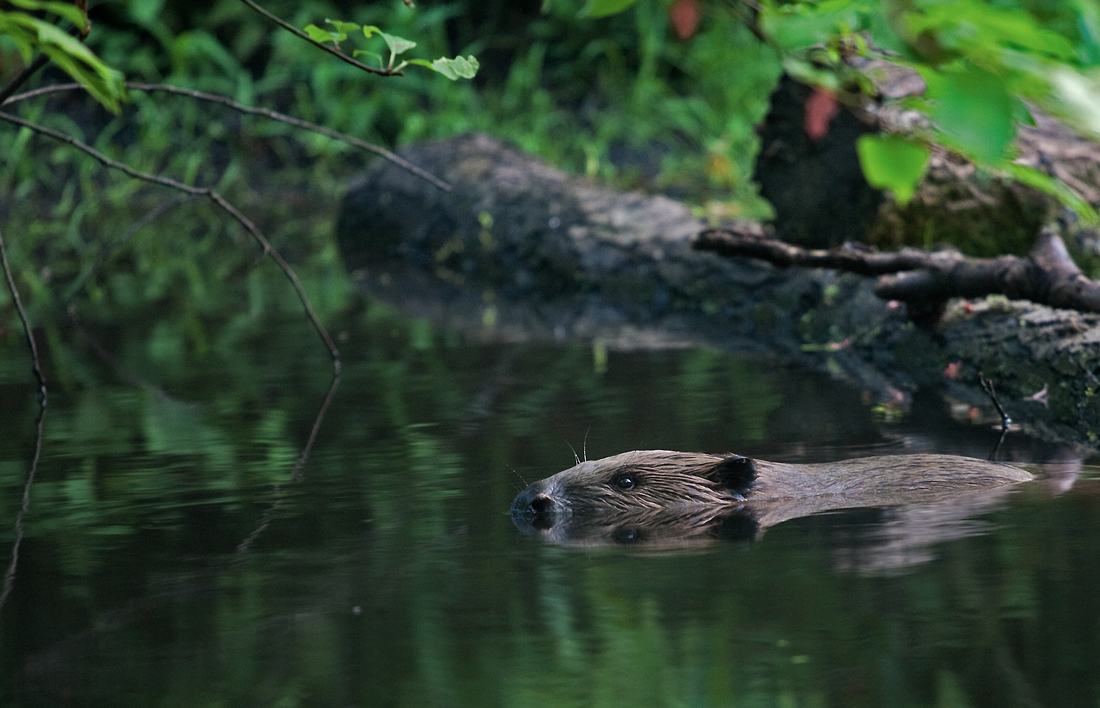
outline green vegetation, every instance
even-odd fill
[[[844,60],[857,55],[883,56],[921,71],[931,92],[909,101],[936,120],[926,135],[868,139],[860,146],[869,178],[904,195],[923,170],[929,140],[947,144],[988,165],[1070,198],[1062,186],[1036,170],[1009,164],[1012,121],[1027,116],[1026,97],[1096,131],[1095,114],[1083,109],[1100,55],[1098,21],[1090,3],[1075,0],[880,4],[875,0],[769,3],[742,17],[743,7],[704,3],[699,25],[686,40],[676,40],[670,27],[670,3],[557,0],[527,14],[501,3],[447,2],[412,8],[401,2],[370,4],[273,1],[265,6],[305,36],[366,62],[367,72],[323,52],[250,8],[251,0],[212,0],[201,6],[148,2],[93,4],[90,31],[81,11],[62,3],[22,0],[0,14],[0,82],[7,83],[38,51],[58,64],[33,77],[42,88],[57,85],[66,72],[118,117],[101,109],[80,90],[46,93],[3,107],[23,120],[37,121],[137,170],[178,180],[200,198],[202,189],[215,189],[250,218],[296,269],[323,322],[337,318],[355,302],[330,235],[338,197],[370,156],[353,146],[288,124],[181,95],[123,86],[118,78],[220,93],[245,105],[269,107],[387,147],[474,130],[487,130],[561,165],[627,186],[641,185],[687,197],[723,216],[763,214],[749,179],[755,143],[751,129],[765,111],[767,94],[781,69],[841,93],[867,81]],[[258,268],[246,231],[214,203],[129,178],[70,147],[0,120],[7,158],[0,167],[0,204],[16,276],[35,322],[56,354],[60,378],[73,377],[81,363],[62,359],[70,320],[101,328],[155,318],[161,325],[154,348],[199,359],[300,306],[274,268]],[[14,315],[6,292],[0,294],[6,341],[16,342]]]
[[[278,123],[177,97],[124,89],[121,80],[165,83],[223,94],[246,104],[273,108],[388,147],[475,130],[489,131],[567,168],[627,186],[644,186],[710,205],[714,214],[760,216],[766,213],[750,182],[755,126],[781,68],[842,95],[868,82],[846,59],[859,55],[881,57],[918,70],[929,84],[929,95],[907,100],[935,121],[925,135],[864,139],[861,150],[868,177],[904,198],[922,172],[929,141],[951,146],[990,168],[1054,193],[1087,214],[1090,208],[1066,187],[1038,170],[1010,164],[1013,121],[1029,119],[1028,100],[1096,134],[1095,85],[1100,58],[1100,16],[1087,0],[977,2],[846,0],[762,3],[752,14],[743,7],[704,2],[700,23],[686,41],[673,37],[666,0],[559,0],[544,3],[540,13],[469,0],[410,6],[399,2],[369,4],[275,0],[264,6],[304,34],[367,61],[371,75],[326,55],[237,0],[213,0],[196,6],[150,2],[92,4],[90,29],[77,6],[41,0],[21,0],[0,13],[0,84],[40,51],[119,117],[107,116],[75,92],[49,94],[5,108],[86,142],[111,157],[144,171],[219,190],[260,224],[278,249],[288,249],[310,290],[330,289],[330,305],[340,308],[339,264],[326,236],[336,199],[366,158],[351,146]],[[194,233],[168,240],[128,228],[174,195],[111,173],[74,150],[3,123],[7,159],[0,167],[0,188],[16,271],[39,322],[71,303],[95,302],[99,314],[123,303],[156,303],[165,293],[186,294],[194,347],[203,348],[199,315],[239,303],[241,277],[253,260],[231,224],[199,202],[178,206],[160,219],[193,224]],[[61,80],[55,69],[34,77],[43,86]]]
[[[252,219],[298,272],[311,302],[344,350],[344,380],[302,479],[287,484],[332,374],[283,272],[258,262],[259,248],[215,202],[126,177],[69,146],[0,121],[0,225],[55,388],[47,413],[42,462],[24,529],[0,524],[5,549],[25,530],[14,588],[0,614],[0,702],[135,705],[796,705],[960,705],[990,694],[999,705],[1046,695],[1063,705],[1095,705],[1098,560],[1096,515],[1076,496],[1014,509],[997,538],[967,533],[920,573],[873,578],[835,570],[860,555],[823,548],[823,536],[791,524],[770,530],[756,557],[729,545],[690,555],[575,552],[523,543],[504,514],[520,475],[548,474],[547,459],[569,464],[568,441],[596,456],[640,445],[712,450],[839,440],[869,427],[857,392],[826,390],[809,421],[792,421],[789,404],[807,395],[797,377],[707,350],[630,357],[600,347],[528,350],[460,345],[460,337],[353,295],[331,238],[334,205],[367,157],[344,142],[184,96],[122,87],[118,80],[169,83],[277,109],[389,147],[470,130],[490,130],[575,171],[722,204],[726,214],[760,214],[749,180],[753,130],[784,59],[723,7],[706,7],[701,30],[685,43],[670,39],[665,5],[652,1],[597,21],[579,16],[582,2],[559,0],[517,23],[507,2],[345,4],[271,0],[268,8],[342,49],[376,51],[367,74],[269,23],[237,0],[174,4],[154,0],[95,4],[86,42],[73,44],[84,20],[64,3],[12,0],[0,14],[0,85],[37,52],[60,59],[34,77],[38,87],[75,79],[84,89],[44,94],[1,109],[80,139],[113,160],[196,187],[214,187]],[[6,288],[0,290],[0,519],[18,514],[38,415],[26,353]]]
[[[67,51],[85,60],[59,65],[110,109],[123,109],[115,118],[77,91],[55,92],[4,106],[4,110],[68,135],[137,170],[220,192],[256,224],[298,272],[323,321],[348,306],[350,291],[331,240],[331,220],[338,198],[369,156],[346,144],[290,126],[181,96],[122,88],[117,78],[214,92],[248,105],[273,108],[380,145],[393,146],[475,130],[489,131],[570,169],[631,186],[644,185],[713,204],[725,215],[764,213],[749,178],[754,147],[752,128],[766,109],[767,94],[779,71],[778,59],[724,8],[712,8],[700,33],[684,44],[670,39],[665,7],[656,4],[598,22],[580,17],[581,2],[561,2],[516,24],[503,6],[453,2],[411,8],[400,2],[369,5],[273,1],[263,6],[296,27],[371,63],[373,75],[326,55],[236,0],[217,0],[200,7],[152,2],[92,4],[91,28],[82,44],[38,34],[11,30],[19,23],[76,31],[86,26],[78,12],[30,0],[4,13],[6,35],[0,36],[0,84],[6,85],[35,52]],[[183,350],[200,356],[226,332],[245,331],[263,314],[299,308],[269,268],[254,269],[256,252],[238,226],[203,199],[177,202],[178,194],[110,171],[80,151],[0,120],[6,160],[0,166],[0,199],[13,267],[32,319],[53,345],[61,341],[67,312],[99,325],[155,315],[181,337]],[[48,66],[24,88],[47,87],[65,80]],[[18,329],[5,291],[0,302],[10,333]],[[484,58],[475,81],[446,81],[471,74],[477,58]]]
[[[776,49],[788,74],[842,96],[853,93],[873,94],[872,78],[877,68],[862,71],[850,60],[854,57],[879,59],[918,71],[928,90],[904,102],[930,119],[922,135],[906,137],[907,149],[896,136],[864,136],[860,156],[871,183],[892,189],[904,202],[923,172],[914,168],[914,154],[927,156],[933,143],[961,153],[980,166],[1002,172],[1026,184],[1052,194],[1095,221],[1094,209],[1067,185],[1039,169],[1013,164],[1011,145],[1018,125],[1032,121],[1032,105],[1061,118],[1087,135],[1100,139],[1100,10],[1089,0],[1007,0],[1003,2],[968,0],[770,0],[760,3],[755,22],[759,35]],[[636,0],[592,0],[587,10],[597,17],[632,6]]]

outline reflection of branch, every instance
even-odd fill
[[[306,443],[296,461],[291,473],[289,483],[299,483],[303,477],[302,471],[307,462],[325,416],[333,400],[340,382],[340,374],[336,372],[325,398],[318,412]],[[239,543],[236,549],[239,554],[248,552],[254,542],[268,527],[282,503],[285,495],[285,487],[282,483],[274,486],[274,499],[262,515],[260,523],[252,532]]]
[[[24,531],[23,522],[30,505],[30,493],[35,477],[41,453],[44,427],[44,422],[46,411],[44,405],[40,404],[37,426],[35,450],[30,469],[24,487],[21,506],[16,516],[14,528],[15,534],[11,555],[11,562],[4,576],[3,588],[0,592],[0,609],[2,609],[13,587],[18,563],[20,546]]]
[[[376,68],[362,63],[334,48],[314,40],[306,33],[260,6],[252,0],[241,0],[249,7],[298,37],[329,53],[343,61],[362,70],[375,74],[386,76],[403,75],[401,71],[383,68]]]
[[[758,258],[782,266],[824,267],[881,277],[875,287],[876,294],[883,298],[920,303],[938,303],[953,297],[977,297],[997,293],[1055,307],[1100,313],[1100,283],[1087,278],[1071,259],[1061,238],[1050,227],[1042,230],[1028,257],[969,258],[956,251],[927,252],[909,248],[893,253],[880,253],[845,244],[828,250],[809,250],[769,237],[720,229],[709,229],[699,235],[694,244],[696,248],[730,256]]]
[[[120,171],[134,178],[170,187],[190,195],[207,197],[248,231],[262,248],[265,255],[270,256],[284,273],[294,288],[308,318],[328,349],[333,360],[334,374],[338,374],[341,367],[339,351],[315,312],[309,299],[296,273],[277,250],[273,248],[258,227],[214,189],[194,187],[164,176],[146,173],[108,157],[86,144],[70,136],[11,114],[0,112],[0,118],[70,145],[84,152],[106,166]]]
[[[20,547],[23,534],[23,519],[29,509],[30,492],[36,473],[41,451],[47,398],[47,390],[33,333],[20,298],[7,256],[6,246],[1,232],[0,235],[0,259],[12,297],[15,306],[24,329],[32,357],[32,367],[39,384],[38,401],[40,407],[37,425],[35,452],[23,491],[22,503],[15,520],[15,538],[12,548],[12,559],[4,578],[3,589],[0,593],[0,608],[2,608],[12,589],[18,561]]]
[[[409,172],[431,183],[445,192],[453,192],[453,186],[411,163],[385,148],[312,122],[296,118],[273,110],[248,106],[224,96],[169,85],[129,82],[125,85],[128,89],[151,92],[165,92],[220,104],[242,113],[261,116],[330,137],[375,154],[395,164]],[[77,82],[44,87],[20,94],[0,103],[12,103],[57,92],[83,89]]]

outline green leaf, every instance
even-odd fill
[[[1023,10],[996,7],[976,0],[956,0],[955,2],[925,5],[920,13],[908,13],[906,17],[909,30],[913,36],[928,33],[943,47],[977,55],[988,55],[996,49],[1011,49],[1045,55],[1062,60],[1071,60],[1075,55],[1075,48],[1065,37],[1041,26],[1035,17]]]
[[[322,43],[331,41],[335,43],[346,37],[346,34],[342,38],[330,31],[320,28],[313,24],[309,24],[304,29],[307,35],[314,41]]]
[[[91,66],[100,62],[93,52],[79,40],[52,24],[39,21],[36,28],[41,45],[50,45],[55,46],[76,59],[84,62]]]
[[[44,45],[40,48],[50,59],[88,91],[93,97],[112,113],[117,114],[121,112],[121,103],[127,99],[124,76],[119,72],[103,67],[103,72],[97,71],[80,62],[74,60],[72,56],[50,45]]]
[[[109,110],[117,114],[121,109],[121,102],[127,99],[123,74],[110,68],[80,41],[55,25],[22,12],[0,12],[0,32],[14,39],[22,52],[37,50],[47,55],[55,64],[83,86],[86,90]],[[32,2],[32,0],[18,0],[25,6],[50,4]]]
[[[793,78],[804,84],[821,87],[837,93],[843,89],[843,80],[834,69],[827,67],[821,67],[817,64],[793,55],[784,59],[783,64],[784,71]]]
[[[1013,96],[1006,82],[1006,77],[973,67],[949,72],[939,72],[925,67],[920,71],[928,88],[927,92],[932,120],[945,135],[951,138],[955,146],[983,164],[996,164],[1001,162],[1015,134],[1013,119],[1019,99]]]
[[[467,57],[440,58],[431,62],[420,59],[409,60],[408,63],[427,67],[453,81],[461,78],[470,79],[474,78],[479,68],[479,62],[472,54]]]
[[[851,0],[827,0],[819,4],[772,5],[768,4],[762,6],[760,17],[760,29],[779,47],[789,52],[827,43],[843,32],[850,32],[860,28],[865,24],[864,17],[869,9],[864,3]]]
[[[17,15],[21,18],[33,19],[23,13],[6,13],[0,10],[0,36],[5,36],[15,42],[24,63],[30,63],[33,57],[36,44],[36,36],[28,31],[13,15]]]
[[[1095,66],[1100,64],[1100,7],[1092,0],[1077,0],[1072,3],[1078,13],[1077,24],[1080,35],[1080,41],[1077,46],[1084,60],[1088,65]]]
[[[375,34],[381,34],[381,29],[376,26],[369,26],[363,25],[362,29],[364,36],[369,39]]]
[[[83,29],[87,26],[87,15],[72,2],[62,2],[47,0],[10,0],[10,4],[29,10],[50,12],[70,21],[76,26]]]
[[[344,21],[326,19],[326,23],[333,25],[340,36],[340,41],[347,38],[347,33],[359,31],[360,27],[358,24]]]
[[[1048,103],[1047,108],[1056,112],[1071,122],[1079,129],[1088,133],[1094,140],[1100,140],[1100,71],[1094,70],[1087,74],[1068,67],[1059,67],[1050,73],[1050,85],[1054,100]]]
[[[378,53],[367,50],[354,50],[352,54],[353,58],[358,59],[362,56],[368,57],[373,59],[377,59],[380,63],[383,61],[383,57]]]
[[[636,0],[588,0],[588,2],[579,14],[583,17],[598,18],[618,13],[628,8],[636,2]]]
[[[383,38],[392,54],[396,56],[401,54],[408,50],[417,46],[416,42],[411,41],[394,35],[390,35],[383,32],[379,32]]]
[[[913,195],[926,169],[929,158],[929,152],[926,146],[912,142],[896,135],[864,135],[857,140],[857,150],[865,177],[871,186],[891,190],[900,204],[905,205]]]
[[[130,3],[128,9],[130,18],[143,27],[147,27],[155,21],[159,19],[164,4],[164,0],[143,0],[142,2]]]

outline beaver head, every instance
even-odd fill
[[[736,506],[743,502],[756,477],[754,460],[736,455],[725,456],[657,450],[628,452],[602,459],[585,461],[550,477],[532,484],[516,496],[511,507],[512,517],[523,520],[537,528],[546,528],[564,516],[592,514],[632,514],[647,510],[662,510],[685,506],[717,508]]]

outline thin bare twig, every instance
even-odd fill
[[[1003,444],[1010,429],[1012,421],[998,400],[992,380],[985,378],[983,373],[979,371],[979,381],[981,386],[992,402],[1001,418],[1001,425],[1000,434],[997,441],[988,457],[989,461],[995,461],[1000,449]]]
[[[3,268],[16,310],[22,323],[32,358],[32,368],[39,385],[38,394],[38,399],[40,406],[45,407],[48,393],[45,379],[42,370],[38,350],[31,326],[28,319],[19,294],[10,265],[7,254],[6,245],[2,233],[0,233],[0,264]]]
[[[248,6],[265,17],[274,22],[284,29],[313,45],[329,53],[343,61],[355,67],[374,74],[385,76],[392,76],[403,75],[403,72],[391,69],[372,67],[362,63],[334,48],[317,41],[301,30],[265,9],[251,0],[241,0]]]
[[[120,171],[131,177],[176,189],[190,195],[207,197],[233,218],[252,235],[253,239],[262,247],[264,255],[270,256],[282,270],[293,286],[308,318],[327,347],[333,360],[334,374],[338,375],[341,368],[340,352],[316,314],[308,297],[295,272],[276,249],[274,249],[258,227],[215,190],[208,187],[194,187],[164,176],[144,172],[109,157],[71,136],[11,114],[0,112],[0,119],[26,128],[69,145],[87,154],[106,166]]]
[[[269,109],[248,106],[221,95],[167,85],[135,82],[126,82],[126,88],[134,90],[152,92],[165,92],[220,104],[239,112],[263,117],[314,132],[346,143],[377,155],[434,185],[445,192],[453,192],[452,185],[411,163],[385,148],[312,122],[307,121]],[[77,82],[44,87],[13,96],[0,104],[13,103],[57,92],[79,90],[83,88]]]
[[[982,388],[990,399],[1002,421],[1002,428],[1006,429],[1010,426],[1012,421],[998,400],[992,380],[985,378],[983,374],[979,371],[979,381]]]

